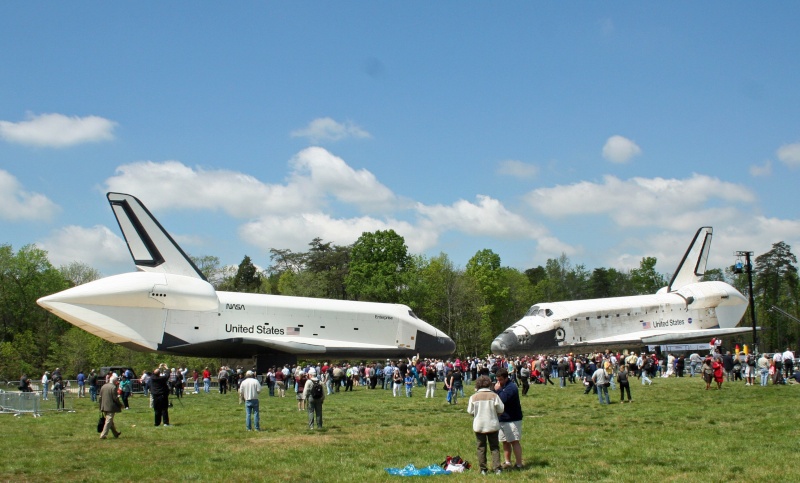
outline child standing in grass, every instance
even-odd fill
[[[412,390],[414,382],[414,378],[411,372],[410,371],[406,373],[406,375],[404,381],[405,382],[406,394],[407,398],[412,396]]]

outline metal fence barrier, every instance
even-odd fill
[[[35,417],[40,416],[40,395],[34,392],[0,392],[0,412],[5,413],[11,413],[16,415],[27,414],[31,414]]]

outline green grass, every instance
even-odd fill
[[[188,395],[170,410],[172,428],[153,427],[153,415],[144,396],[133,396],[130,409],[116,416],[117,426],[123,433],[120,439],[99,440],[95,428],[98,412],[88,399],[73,399],[74,413],[47,413],[41,417],[2,415],[0,481],[181,481],[185,479],[209,481],[401,481],[405,478],[387,475],[383,468],[413,464],[419,467],[441,462],[448,455],[459,455],[476,464],[472,419],[465,411],[466,397],[456,406],[447,405],[440,387],[435,400],[424,399],[424,388],[415,388],[413,398],[393,398],[390,391],[358,389],[328,397],[324,407],[325,430],[307,431],[307,413],[297,411],[293,392],[282,399],[268,397],[265,387],[261,397],[262,433],[244,431],[244,408],[234,395]],[[800,386],[745,387],[742,383],[724,383],[722,391],[708,390],[699,378],[655,379],[653,386],[643,387],[633,380],[633,404],[618,404],[619,393],[611,391],[612,406],[599,406],[595,395],[585,395],[578,384],[566,388],[534,386],[523,400],[524,423],[523,434],[524,470],[504,473],[499,479],[507,481],[647,481],[670,482],[699,481],[800,481],[795,451],[800,448],[800,417],[794,409],[800,395]],[[465,474],[433,477],[434,481],[483,481],[475,468]]]

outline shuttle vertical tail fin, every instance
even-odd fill
[[[136,197],[127,194],[108,192],[107,197],[127,244],[137,269],[148,272],[177,274],[207,280],[187,255],[140,201]]]
[[[668,292],[676,291],[688,284],[699,282],[705,273],[711,242],[713,227],[701,227],[697,232],[677,268],[667,288]]]

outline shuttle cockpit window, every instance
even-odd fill
[[[534,316],[538,314],[539,308],[537,305],[535,305],[531,307],[525,315],[528,316]]]
[[[553,315],[553,311],[551,309],[541,308],[537,305],[533,305],[526,314],[526,316],[531,316],[550,317]]]

